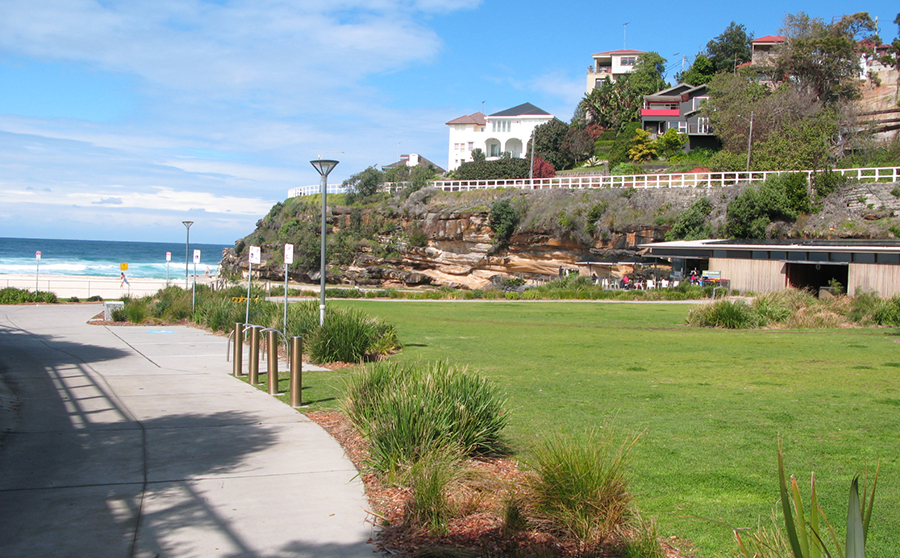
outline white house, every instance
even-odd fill
[[[638,57],[644,53],[644,51],[625,49],[592,54],[593,62],[588,68],[587,76],[586,93],[589,93],[604,82],[608,77],[613,84],[619,76],[633,72]]]
[[[457,118],[446,123],[450,127],[449,136],[448,170],[455,170],[461,163],[473,160],[471,154],[474,149],[480,148],[490,160],[499,158],[504,152],[509,152],[513,157],[520,158],[524,156],[534,128],[553,119],[552,115],[528,102],[518,106],[487,116],[479,112]]]

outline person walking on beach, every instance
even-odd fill
[[[120,288],[124,287],[124,285],[129,285],[130,287],[130,284],[124,272],[122,272],[120,276]]]

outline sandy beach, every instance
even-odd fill
[[[77,297],[83,300],[92,296],[101,296],[104,300],[111,299],[118,299],[124,296],[139,297],[153,294],[166,287],[167,281],[163,279],[128,278],[128,284],[122,286],[118,277],[89,276],[57,275],[40,275],[37,280],[37,290],[53,292],[61,299],[72,297]],[[13,274],[0,274],[0,288],[12,287],[34,291],[36,284],[35,275]],[[212,282],[215,278],[202,275],[196,277],[197,284],[207,284]],[[186,286],[184,278],[169,280],[168,284],[182,287]]]

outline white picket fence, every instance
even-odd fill
[[[440,180],[432,182],[431,186],[449,192],[454,192],[500,188],[516,188],[528,190],[555,189],[630,188],[683,188],[727,186],[742,183],[759,183],[774,175],[790,173],[806,173],[809,179],[818,171],[751,171],[749,172],[710,172],[606,176],[600,175],[562,175],[552,178],[525,179],[467,180]],[[900,167],[879,167],[875,168],[837,169],[833,171],[859,182],[874,182],[895,183],[900,182]],[[407,183],[385,183],[384,188],[389,191],[400,189]]]

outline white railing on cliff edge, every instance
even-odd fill
[[[601,176],[563,175],[552,178],[528,179],[462,180],[438,180],[431,183],[433,187],[449,192],[453,192],[499,188],[514,188],[533,190],[562,188],[570,189],[609,188],[682,188],[727,186],[742,183],[759,183],[774,175],[789,173],[805,173],[810,180],[818,171],[751,171],[749,172],[713,172]],[[862,183],[875,182],[896,183],[900,182],[900,167],[875,167],[877,168],[836,169],[832,171]],[[408,183],[385,183],[383,188],[389,192],[404,187]]]

